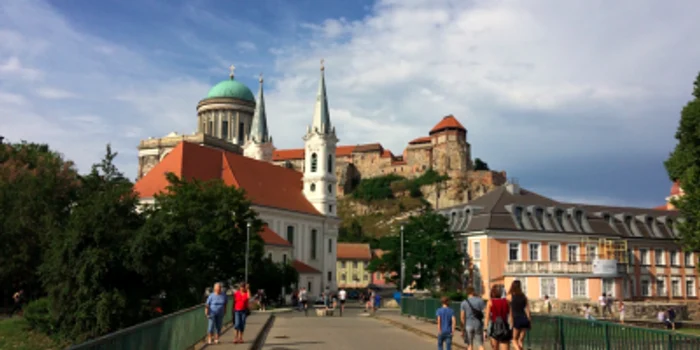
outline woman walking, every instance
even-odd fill
[[[523,342],[528,330],[531,328],[531,315],[528,300],[522,290],[521,282],[518,279],[512,282],[509,292],[511,311],[513,323],[513,342],[516,350],[524,350]]]
[[[512,338],[512,333],[508,322],[511,318],[510,308],[507,300],[502,297],[502,287],[495,285],[491,287],[490,298],[487,304],[485,315],[487,316],[485,325],[490,341],[492,350],[508,350],[510,342]]]
[[[214,337],[214,342],[218,345],[220,336],[222,329],[222,325],[226,310],[227,296],[222,291],[221,283],[216,283],[214,286],[213,291],[208,297],[205,305],[205,314],[208,319],[208,331],[207,344],[212,344],[212,334]]]
[[[243,336],[245,328],[246,321],[249,311],[249,306],[250,294],[248,290],[246,283],[239,285],[239,290],[235,292],[234,297],[234,320],[235,336],[234,343],[243,343]]]

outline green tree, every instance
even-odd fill
[[[167,174],[169,185],[166,193],[155,196],[154,204],[145,210],[148,220],[139,233],[132,248],[135,265],[144,278],[146,288],[153,294],[164,293],[163,309],[167,312],[181,309],[202,302],[204,290],[218,281],[242,281],[244,277],[247,223],[251,223],[250,248],[250,273],[252,274],[257,263],[263,260],[263,241],[257,233],[262,229],[262,222],[258,219],[243,191],[226,185],[220,180],[209,181],[183,180],[172,174]]]
[[[481,170],[486,171],[490,170],[488,164],[479,158],[476,158],[474,162],[474,170],[480,171]]]
[[[457,249],[457,245],[453,235],[449,230],[447,219],[443,216],[433,211],[428,211],[422,215],[409,218],[408,222],[404,224],[404,243],[405,279],[406,285],[410,285],[413,280],[418,288],[431,288],[437,281],[443,290],[451,289],[459,285],[463,271],[462,262],[463,256]],[[369,267],[370,271],[393,271],[400,272],[400,258],[401,246],[399,230],[397,227],[395,235],[385,237],[380,242],[380,247],[386,251],[382,258],[371,262]],[[393,278],[395,283],[400,281],[400,274]]]
[[[681,234],[682,241],[688,250],[700,250],[700,73],[694,83],[693,98],[682,110],[680,121],[675,137],[678,143],[666,162],[665,166],[672,181],[679,181],[685,193],[681,198],[674,200],[673,204],[678,208],[683,219],[677,226]]]
[[[283,288],[288,293],[292,290],[293,286],[297,284],[299,279],[299,274],[290,264],[274,263],[268,258],[255,262],[254,272],[250,277],[250,283],[253,294],[259,289],[265,290],[266,296],[272,301],[278,300]]]
[[[41,269],[44,286],[49,293],[52,316],[60,335],[74,341],[82,341],[137,323],[146,317],[143,306],[147,296],[139,286],[140,277],[130,266],[130,243],[143,223],[142,217],[137,211],[138,199],[133,192],[131,182],[121,174],[113,163],[116,154],[107,146],[106,155],[102,162],[93,166],[90,174],[81,177],[77,198],[71,207],[65,231],[52,231],[49,251]]]
[[[0,289],[0,295],[8,295],[20,288],[25,288],[25,292],[32,297],[43,294],[38,269],[52,231],[64,227],[68,216],[70,204],[74,201],[78,182],[78,176],[72,162],[64,160],[61,155],[50,149],[47,145],[23,142],[14,144],[0,143],[0,214]]]

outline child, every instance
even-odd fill
[[[624,324],[625,314],[625,306],[623,301],[621,299],[619,302],[619,315],[620,323],[623,324]]]
[[[452,338],[455,332],[456,320],[453,310],[449,306],[449,299],[446,297],[442,297],[441,300],[442,307],[437,310],[436,313],[438,332],[438,349],[443,350],[443,346],[444,344],[447,350],[451,350],[452,346]]]
[[[590,304],[586,303],[584,306],[585,310],[585,317],[586,319],[591,321],[595,321],[595,319],[592,315],[592,307]]]
[[[552,306],[551,301],[548,296],[549,295],[545,295],[544,298],[544,306],[547,313],[550,314],[552,309]]]

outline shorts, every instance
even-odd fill
[[[246,320],[247,315],[245,310],[241,310],[243,311],[235,311],[234,316],[234,329],[238,331],[242,332],[245,330]]]
[[[221,314],[210,314],[208,320],[208,333],[211,334],[215,334],[220,335],[222,331],[223,317],[223,313],[219,313]]]
[[[529,319],[525,316],[518,316],[513,318],[513,328],[518,330],[523,329],[530,329],[531,325]]]
[[[465,344],[470,345],[474,348],[478,347],[483,346],[484,340],[483,327],[473,328],[467,326],[465,329],[464,340]]]
[[[341,299],[340,302],[341,305],[344,305],[345,304],[345,300],[343,299]]]

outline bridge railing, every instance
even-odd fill
[[[535,349],[549,349],[553,350],[576,349],[599,349],[603,350],[622,349],[689,350],[700,349],[700,337],[661,330],[637,327],[609,322],[593,321],[573,317],[561,316],[537,315],[532,314],[532,329],[528,332],[525,342],[528,347]],[[420,299],[404,297],[401,304],[402,314],[433,321],[436,319],[436,311],[440,306],[440,301],[433,298]],[[458,327],[461,327],[459,316],[459,302],[451,302],[450,307],[455,311]]]
[[[139,349],[168,350],[188,349],[203,339],[206,334],[208,322],[204,312],[204,303],[196,306],[138,324],[106,335],[69,348],[69,350],[116,350]],[[223,324],[231,322],[232,318],[231,310],[227,310]],[[230,297],[227,309],[231,303]]]

